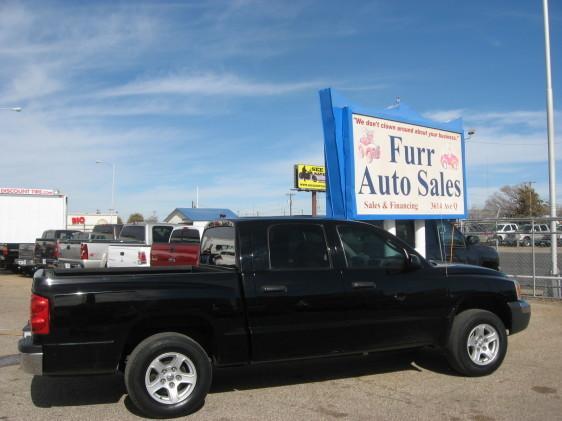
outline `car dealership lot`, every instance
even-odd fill
[[[214,420],[349,419],[447,419],[451,420],[558,419],[562,405],[562,304],[533,300],[533,315],[528,329],[510,338],[510,346],[504,365],[493,376],[471,379],[457,376],[436,351],[428,350],[357,357],[218,370],[204,406],[189,418]],[[19,331],[27,320],[29,291],[31,279],[0,270],[0,420],[27,419],[134,419],[138,417],[127,396],[121,377],[107,376],[76,378],[35,378],[22,372],[15,364]]]

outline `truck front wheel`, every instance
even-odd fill
[[[462,312],[456,316],[453,322],[447,346],[447,357],[452,367],[461,374],[472,377],[488,375],[495,371],[501,364],[506,354],[507,348],[507,338],[506,329],[502,321],[493,313],[485,310],[471,309]]]
[[[129,396],[136,407],[149,417],[162,418],[185,416],[199,409],[202,405],[211,385],[212,375],[212,369],[210,361],[204,349],[196,342],[185,335],[169,332],[154,335],[142,341],[132,352],[127,362],[125,370],[125,383]]]

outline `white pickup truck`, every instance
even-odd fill
[[[151,223],[147,224],[129,224],[124,226],[122,230],[119,238],[122,242],[115,244],[109,244],[107,254],[107,267],[146,267],[150,266],[151,247],[154,242],[160,243],[161,242],[167,243],[174,228],[179,225],[157,223]]]

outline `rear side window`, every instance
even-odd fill
[[[166,243],[169,241],[171,233],[173,229],[173,227],[167,226],[154,226],[152,229],[152,239],[154,243]]]
[[[145,242],[145,227],[139,225],[135,226],[134,224],[130,226],[125,226],[122,230],[119,238],[122,240],[127,241]]]
[[[204,233],[201,243],[200,262],[203,264],[223,266],[236,266],[235,243],[235,228],[232,226],[220,226],[207,229]]]
[[[308,224],[281,224],[270,227],[268,237],[270,261],[270,269],[322,269],[330,267],[324,231],[320,225]]]
[[[55,231],[45,231],[42,236],[42,239],[55,239]]]

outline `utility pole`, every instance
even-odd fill
[[[533,216],[532,211],[532,184],[534,184],[537,182],[533,181],[528,181],[524,183],[528,185],[529,193],[529,215],[532,219]]]
[[[289,202],[289,216],[292,216],[292,206],[293,202],[292,197],[295,196],[295,193],[291,192],[285,194],[289,197],[288,204]]]

